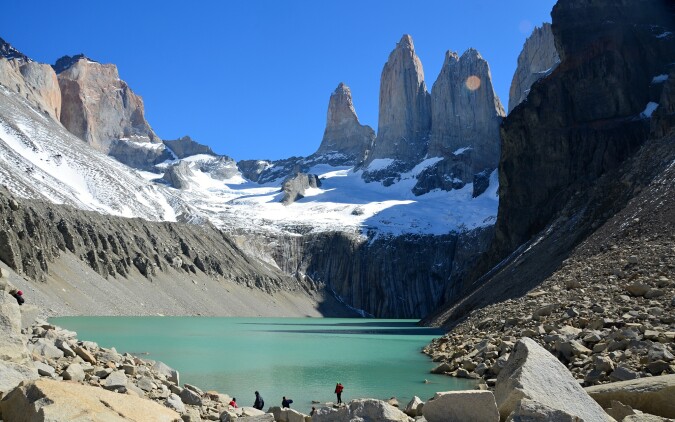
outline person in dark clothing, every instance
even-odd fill
[[[335,389],[335,393],[337,396],[337,404],[341,404],[342,402],[341,395],[344,388],[342,384],[338,382],[336,385]]]
[[[18,304],[21,305],[25,302],[24,297],[23,299],[23,294],[21,290],[17,290],[19,291],[14,291],[9,293],[16,299]]]
[[[282,404],[282,408],[290,408],[290,404],[294,402],[293,401],[292,399],[288,399],[284,396],[283,395]]]
[[[309,414],[309,416],[314,416],[316,413],[316,409],[313,405]]]
[[[255,393],[256,398],[253,406],[255,409],[262,410],[264,406],[264,400],[257,390]]]

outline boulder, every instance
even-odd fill
[[[77,384],[41,379],[16,388],[0,401],[0,407],[4,419],[8,421],[23,421],[30,422],[78,420],[99,421],[172,422],[180,419],[180,415],[168,408],[152,401],[131,396],[118,394],[99,388]]]
[[[29,366],[0,360],[0,398],[5,393],[6,393],[13,389],[23,381],[32,381],[39,378],[38,370],[31,365]]]
[[[128,381],[126,374],[122,371],[113,371],[105,380],[103,387],[109,390],[115,390],[123,388],[126,388]]]
[[[284,415],[282,419],[287,422],[305,422],[305,419],[308,415],[303,414],[293,409],[287,408],[286,409],[282,409],[282,413],[284,413]]]
[[[632,407],[623,404],[615,400],[611,400],[611,408],[605,408],[605,411],[612,417],[618,421],[623,421],[625,417],[637,414]]]
[[[184,404],[202,406],[202,400],[201,396],[197,393],[187,388],[186,388],[181,391],[179,395]]]
[[[509,415],[506,422],[578,422],[582,421],[578,417],[557,409],[553,409],[547,406],[535,401],[527,399],[522,399],[516,406],[514,412]]]
[[[651,414],[664,417],[675,418],[675,375],[663,375],[613,383],[589,387],[586,390],[589,395],[603,407],[610,407],[613,400],[618,401],[635,409]]]
[[[432,399],[425,403],[423,410],[423,415],[426,420],[430,422],[463,421],[475,420],[488,422],[492,421],[499,422],[499,414],[495,400],[494,394],[490,391],[472,390],[474,391],[453,391],[436,393]]]
[[[33,363],[39,374],[41,376],[51,377],[55,377],[56,373],[55,374],[55,369],[51,366],[42,362],[37,361]]]
[[[561,362],[531,339],[523,338],[517,342],[505,367],[498,376],[495,391],[495,396],[500,415],[504,419],[511,414],[522,399],[530,399],[550,408],[561,411],[580,418],[587,422],[596,421],[608,421],[612,420],[603,410],[584,390]]]
[[[313,422],[338,422],[354,420],[359,420],[377,422],[406,422],[413,421],[405,413],[381,400],[371,399],[359,399],[350,401],[346,406],[342,406],[338,408],[328,407],[318,408],[312,419]]]
[[[82,366],[77,363],[71,363],[62,374],[63,379],[67,380],[78,381],[83,381],[85,378],[85,373]]]
[[[422,415],[419,415],[417,410],[419,405],[423,403],[424,403],[419,397],[415,396],[408,403],[405,408],[404,411],[408,416],[413,417],[420,416]]]
[[[26,348],[26,339],[21,333],[21,317],[20,308],[14,299],[7,293],[0,291],[0,337],[2,340],[0,343],[0,360],[9,361],[22,364],[28,364],[32,361]]]
[[[92,364],[96,364],[97,362],[96,358],[91,354],[88,350],[81,346],[75,346],[73,349],[76,354],[86,362],[88,362]]]
[[[672,422],[672,419],[668,418],[665,418],[658,416],[647,414],[641,413],[643,414],[630,415],[623,419],[623,422]]]
[[[181,399],[178,395],[171,393],[165,402],[165,406],[166,406],[180,413],[184,413],[186,408]]]
[[[156,361],[152,367],[156,372],[165,376],[170,381],[179,386],[179,372],[162,362]]]
[[[20,307],[21,315],[21,328],[26,329],[32,326],[35,322],[38,317],[39,313],[39,309],[37,306],[25,304]]]
[[[58,359],[64,357],[64,352],[55,346],[53,342],[44,338],[40,338],[33,344],[28,346],[28,349],[35,353],[36,353],[45,358],[50,359]]]
[[[285,205],[289,205],[298,200],[304,198],[307,189],[312,188],[316,188],[321,186],[321,182],[317,175],[313,174],[297,173],[291,176],[290,176],[283,181],[282,186],[283,197],[280,202]]]

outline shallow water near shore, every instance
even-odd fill
[[[143,358],[163,361],[179,371],[181,384],[189,383],[205,390],[214,390],[235,396],[240,406],[252,406],[256,389],[264,396],[266,407],[279,405],[283,395],[294,400],[292,407],[302,412],[308,412],[314,399],[323,403],[335,400],[334,387],[340,381],[345,387],[343,401],[368,397],[382,399],[397,397],[403,407],[415,394],[425,401],[438,391],[474,389],[474,382],[428,373],[435,365],[420,349],[432,339],[443,334],[439,330],[417,327],[415,320],[294,318],[146,317],[62,317],[50,319],[52,323],[77,332],[80,340],[96,341],[102,347],[115,347],[119,353],[129,352]]]

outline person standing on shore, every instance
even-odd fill
[[[338,382],[336,385],[335,389],[335,393],[337,396],[337,404],[342,404],[342,402],[341,395],[344,388],[342,384]]]
[[[255,391],[255,394],[256,398],[253,406],[255,409],[262,410],[264,406],[264,400],[258,391]]]
[[[234,396],[230,402],[229,401],[229,406],[230,406],[234,408],[238,408],[238,406],[236,402],[236,398]]]
[[[284,396],[283,395],[282,404],[282,408],[290,408],[290,404],[294,402],[293,401],[292,399],[288,399]]]

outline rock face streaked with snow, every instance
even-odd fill
[[[163,140],[163,142],[171,151],[179,159],[200,154],[212,155],[216,155],[211,148],[206,145],[201,144],[192,139],[190,136],[184,136],[176,140]]]
[[[510,112],[527,97],[531,87],[535,82],[551,73],[559,63],[560,59],[557,52],[550,23],[545,23],[540,27],[536,27],[527,39],[519,56],[517,62],[518,64],[511,83],[509,94],[508,112]]]
[[[116,66],[112,64],[101,64],[83,56],[72,58],[68,57],[60,59],[55,67],[59,70],[58,77],[62,98],[61,123],[72,133],[100,151],[113,156],[122,162],[136,168],[147,169],[171,157],[164,146],[145,119],[143,102],[120,77]]]
[[[0,83],[12,91],[21,94],[33,106],[46,113],[58,121],[61,110],[61,95],[57,77],[51,66],[33,61],[0,38]]]
[[[317,156],[335,154],[341,154],[345,156],[345,164],[351,163],[353,165],[357,164],[364,160],[367,152],[371,149],[375,136],[374,130],[368,126],[360,124],[354,107],[350,88],[342,82],[331,95],[328,108],[326,126],[321,144],[314,155]]]
[[[369,163],[376,159],[392,159],[407,163],[420,162],[427,148],[428,135],[431,125],[431,116],[430,95],[427,91],[422,64],[415,52],[413,41],[410,35],[404,35],[391,53],[382,71],[380,90],[378,132],[373,149],[368,159]],[[409,170],[411,166],[404,170]]]

